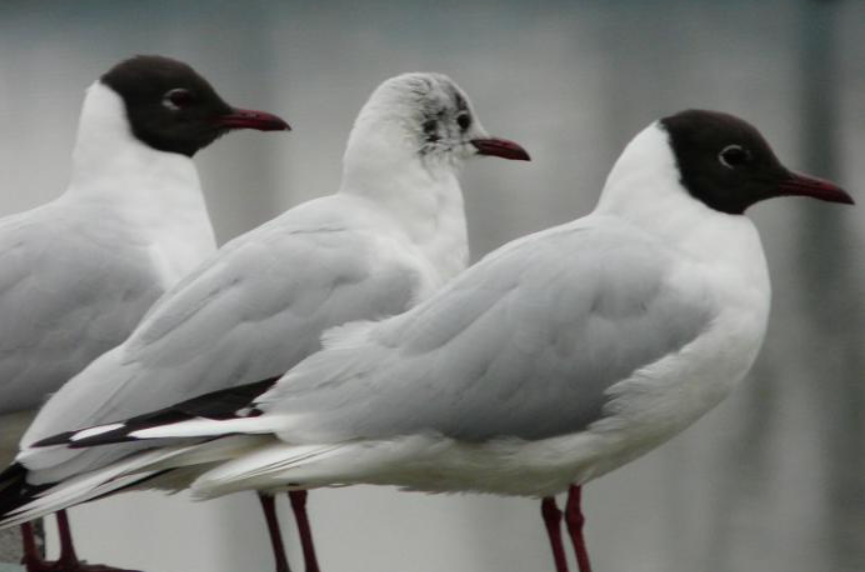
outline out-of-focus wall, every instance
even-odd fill
[[[787,164],[834,177],[865,201],[865,44],[860,37],[865,5],[854,0],[740,2],[490,2],[242,2],[160,2],[3,2],[0,11],[0,215],[20,211],[53,198],[64,188],[83,89],[114,62],[137,53],[159,53],[190,61],[234,104],[271,110],[284,116],[295,129],[288,135],[241,133],[221,140],[197,159],[218,234],[222,242],[259,224],[287,207],[337,189],[343,145],[355,113],[378,82],[404,71],[433,70],[449,74],[469,92],[488,131],[522,142],[535,158],[529,164],[484,160],[467,165],[463,177],[474,258],[511,239],[584,214],[592,208],[610,166],[627,140],[656,117],[688,107],[712,108],[738,113],[759,125]],[[762,355],[746,383],[719,409],[661,449],[586,487],[587,539],[598,570],[848,572],[865,570],[865,385],[863,381],[865,273],[865,211],[792,199],[758,206],[751,213],[762,233],[774,283],[773,315]],[[433,497],[369,488],[314,492],[309,504],[325,570],[428,571],[553,570],[536,501],[473,496]],[[240,495],[204,506],[150,494],[119,497],[73,511],[81,553],[89,559],[155,572],[271,570],[269,546],[253,495]],[[291,515],[281,508],[294,567],[301,567]]]

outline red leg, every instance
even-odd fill
[[[65,510],[59,510],[56,514],[60,544],[61,545],[59,561],[66,566],[72,566],[79,562],[75,549],[67,513]]]
[[[572,485],[569,490],[569,494],[566,507],[565,518],[573,545],[578,565],[579,572],[591,572],[591,567],[585,542],[583,535],[583,528],[585,521],[581,508],[581,486],[576,485]]]
[[[568,568],[561,535],[561,527],[562,513],[558,508],[554,497],[546,497],[542,500],[541,507],[541,512],[547,531],[557,572],[568,572]]]
[[[301,540],[305,566],[305,572],[319,572],[319,568],[316,556],[311,528],[306,510],[307,491],[292,491],[288,493],[290,501],[294,514]]]
[[[270,495],[259,493],[259,497],[266,519],[276,565],[276,572],[290,572],[277,515],[276,513],[274,497]]]
[[[42,557],[37,546],[33,526],[30,522],[20,525],[21,536],[22,534],[23,554],[22,562],[28,572],[38,572],[49,569],[49,565]]]

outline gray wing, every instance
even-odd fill
[[[103,221],[96,225],[82,217],[78,210],[51,203],[37,209],[0,220],[0,413],[34,408],[100,354],[123,341],[163,289],[145,244],[138,244],[118,221]]]
[[[671,282],[672,257],[666,248],[631,228],[585,225],[559,227],[512,244],[470,269],[429,300],[408,313],[378,324],[351,326],[332,336],[328,349],[312,357],[282,379],[276,388],[261,398],[259,406],[269,414],[288,414],[299,421],[288,424],[283,435],[294,440],[377,438],[420,432],[436,432],[463,440],[476,441],[498,436],[538,439],[579,431],[601,417],[607,389],[636,370],[688,345],[711,321],[711,308],[700,294],[690,296]]]
[[[282,374],[319,347],[323,330],[352,320],[375,319],[404,311],[413,301],[419,280],[414,267],[377,229],[378,224],[363,225],[364,218],[333,196],[300,206],[232,242],[160,300],[124,344],[102,356],[58,392],[43,409],[25,437],[26,444],[63,431],[123,419],[173,404],[201,394]],[[95,468],[130,451],[128,446],[112,446],[90,451],[29,450],[26,465],[32,468],[54,467],[53,480],[80,470]]]

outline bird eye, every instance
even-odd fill
[[[163,105],[169,109],[175,111],[187,106],[193,102],[194,98],[193,94],[188,90],[180,88],[176,88],[166,92],[163,98]]]
[[[751,158],[750,152],[746,149],[738,145],[729,145],[722,150],[719,155],[719,160],[726,168],[736,168],[748,162]]]
[[[471,123],[471,118],[468,113],[463,113],[458,116],[456,120],[458,125],[461,130],[465,131],[470,127]]]

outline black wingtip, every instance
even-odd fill
[[[26,482],[27,469],[19,463],[14,463],[0,474],[0,527],[9,514],[32,501],[44,491],[53,487],[54,483],[39,485],[31,485]]]
[[[98,446],[138,441],[130,434],[147,427],[165,425],[175,423],[189,419],[189,417],[173,411],[160,412],[131,419],[115,429],[87,437],[81,437],[67,441],[66,446],[70,449],[79,449]]]
[[[29,446],[37,449],[38,448],[69,444],[71,437],[77,432],[73,431],[68,431],[38,441]]]
[[[27,469],[19,463],[13,463],[0,473],[0,491],[5,487],[7,483],[13,483],[26,475]]]
[[[261,381],[205,394],[160,410],[135,417],[122,422],[116,428],[97,433],[91,436],[81,436],[84,429],[62,433],[36,442],[32,447],[64,446],[70,449],[77,449],[128,442],[139,441],[131,434],[142,430],[199,418],[219,420],[232,418],[238,416],[242,410],[247,410],[242,416],[247,417],[254,416],[261,413],[252,407],[254,400],[275,385],[280,377],[273,377]]]

